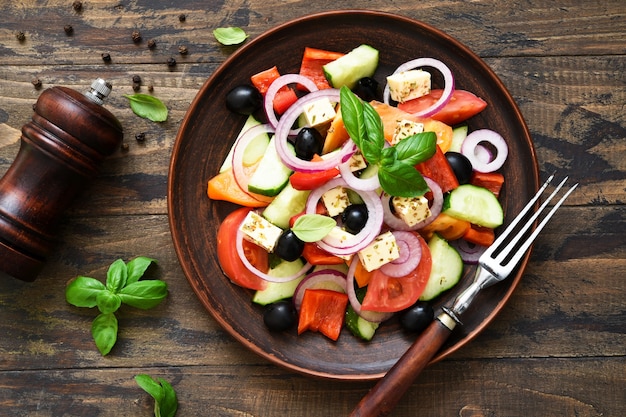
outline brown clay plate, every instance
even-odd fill
[[[502,133],[510,146],[509,158],[503,169],[506,180],[501,199],[505,209],[505,222],[509,222],[538,187],[538,168],[531,138],[519,109],[501,81],[485,63],[465,46],[439,30],[409,18],[372,11],[336,11],[307,16],[283,24],[257,37],[233,53],[204,84],[191,105],[181,125],[171,159],[168,188],[169,219],[175,248],[184,273],[200,301],[226,331],[245,346],[269,361],[297,372],[317,377],[345,380],[372,380],[382,377],[416,337],[405,333],[394,319],[382,325],[371,343],[362,343],[345,330],[336,343],[315,332],[297,336],[295,331],[271,334],[263,325],[261,308],[251,303],[252,292],[233,285],[222,274],[216,256],[216,235],[219,223],[235,206],[229,203],[210,201],[206,194],[207,182],[218,170],[245,118],[227,111],[224,102],[225,94],[235,86],[248,82],[251,75],[276,65],[283,74],[297,72],[304,46],[346,52],[365,42],[380,51],[380,66],[376,76],[381,83],[401,63],[417,57],[434,57],[446,63],[455,75],[457,88],[470,90],[488,102],[488,108],[470,121],[470,130],[490,128]],[[507,280],[482,292],[463,317],[464,326],[457,328],[433,361],[439,361],[469,342],[494,318],[509,298],[520,279],[528,258],[526,257],[516,272]],[[435,307],[451,301],[471,280],[475,267],[469,267],[460,285],[440,297]]]

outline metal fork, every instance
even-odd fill
[[[419,374],[428,364],[441,347],[457,324],[461,324],[459,316],[466,311],[480,290],[507,278],[518,264],[540,232],[578,184],[571,186],[531,233],[531,229],[542,212],[567,181],[567,177],[558,184],[550,195],[533,214],[529,215],[542,194],[553,179],[552,174],[534,196],[492,245],[481,255],[475,277],[471,285],[457,297],[451,307],[443,307],[443,311],[416,340],[397,362],[357,405],[350,415],[352,417],[370,417],[388,415]],[[514,232],[516,236],[510,237]]]

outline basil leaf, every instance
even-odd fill
[[[156,401],[160,403],[163,399],[164,395],[163,389],[160,384],[148,375],[144,374],[137,374],[135,378],[136,383]]]
[[[160,417],[174,417],[176,413],[178,405],[177,396],[175,391],[169,382],[161,378],[158,378],[164,393],[164,396],[159,406],[160,410]]]
[[[115,344],[117,339],[118,325],[118,321],[113,313],[102,313],[96,317],[92,323],[92,335],[98,349],[103,356],[107,355]]]
[[[316,214],[305,214],[305,215],[298,217],[293,226],[292,230],[299,239],[305,242],[313,242],[323,239],[336,225],[336,221],[330,217]]]
[[[98,308],[100,312],[105,314],[109,313],[113,313],[118,310],[121,305],[121,298],[117,295],[108,290],[98,292],[96,299]]]
[[[156,264],[157,260],[141,256],[140,256],[133,259],[126,264],[126,267],[128,272],[128,276],[126,281],[126,285],[136,282],[142,277],[147,269],[153,262]]]
[[[221,27],[213,30],[213,34],[217,41],[224,45],[234,45],[239,44],[245,41],[248,36],[242,28],[236,27]]]
[[[87,307],[91,308],[97,305],[96,299],[99,292],[106,291],[105,285],[101,282],[93,278],[81,276],[78,276],[67,285],[66,290],[66,301],[70,304],[79,307]]]
[[[404,197],[408,198],[421,196],[430,190],[420,172],[414,166],[399,162],[392,165],[383,165],[379,167],[379,181],[384,191],[393,196]]]
[[[122,302],[133,307],[144,309],[149,309],[154,307],[160,303],[167,295],[167,285],[164,281],[158,280],[146,280],[144,281],[138,281],[128,285],[122,289],[119,293]]]
[[[125,286],[127,281],[128,273],[126,265],[123,260],[119,259],[111,264],[107,272],[106,286],[111,292],[116,293]]]
[[[436,146],[437,138],[435,132],[423,132],[400,140],[394,147],[397,152],[397,158],[398,160],[410,165],[415,165],[432,157],[436,150]]]
[[[385,142],[382,121],[375,109],[367,102],[363,102],[363,109],[364,121],[366,129],[366,141],[372,144],[369,150],[363,154],[369,164],[374,164],[378,163]]]
[[[342,117],[346,131],[366,158],[367,160],[367,157],[361,148],[364,139],[366,135],[365,121],[363,115],[363,104],[361,100],[344,85],[340,90],[340,101]]]
[[[128,98],[130,102],[130,106],[134,113],[139,116],[155,122],[162,122],[166,120],[168,115],[168,109],[159,99],[153,96],[145,94],[138,93],[133,95],[124,95],[124,97]]]
[[[178,403],[176,393],[171,384],[162,378],[158,378],[158,381],[145,374],[139,374],[135,376],[135,380],[140,387],[151,396],[155,401],[154,413],[156,417],[174,417],[177,411]]]

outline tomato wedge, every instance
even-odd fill
[[[398,278],[390,277],[386,275],[378,269],[374,270],[369,283],[365,297],[362,303],[362,309],[367,310],[381,312],[396,312],[409,307],[416,302],[424,290],[428,281],[432,266],[432,258],[427,244],[422,237],[416,234],[420,242],[422,252],[422,256],[419,264],[414,270],[405,276]]]
[[[248,213],[253,208],[247,207],[242,207],[230,213],[221,224],[218,230],[217,237],[217,254],[219,263],[225,275],[234,283],[242,287],[254,290],[261,290],[266,288],[267,282],[250,271],[242,262],[237,253],[236,244],[237,230]],[[243,246],[246,257],[253,266],[259,270],[265,272],[269,269],[269,265],[268,254],[264,249],[253,243],[244,239]]]
[[[484,100],[465,90],[460,90],[456,89],[447,104],[439,111],[430,117],[434,119],[450,125],[454,125],[462,122],[477,114],[486,108],[487,104]],[[409,113],[415,113],[431,106],[440,99],[443,91],[442,89],[434,89],[427,95],[402,103],[398,103],[398,108]]]

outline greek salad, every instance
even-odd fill
[[[433,319],[432,301],[459,282],[466,264],[475,264],[484,247],[494,242],[494,229],[503,223],[503,210],[498,198],[505,179],[499,171],[507,159],[507,142],[495,131],[484,129],[469,131],[465,122],[489,105],[484,100],[455,86],[454,76],[445,63],[428,56],[407,61],[386,77],[384,87],[373,78],[379,66],[379,51],[365,43],[345,53],[305,47],[299,73],[281,74],[278,65],[250,76],[250,83],[233,88],[224,99],[229,110],[242,115],[242,128],[217,174],[208,181],[208,197],[240,205],[220,225],[217,236],[217,256],[225,276],[235,284],[254,291],[252,302],[264,307],[262,319],[270,331],[317,331],[335,342],[345,328],[362,340],[371,340],[379,326],[397,314],[404,328],[419,333]],[[441,73],[442,88],[433,88],[433,70]]]

